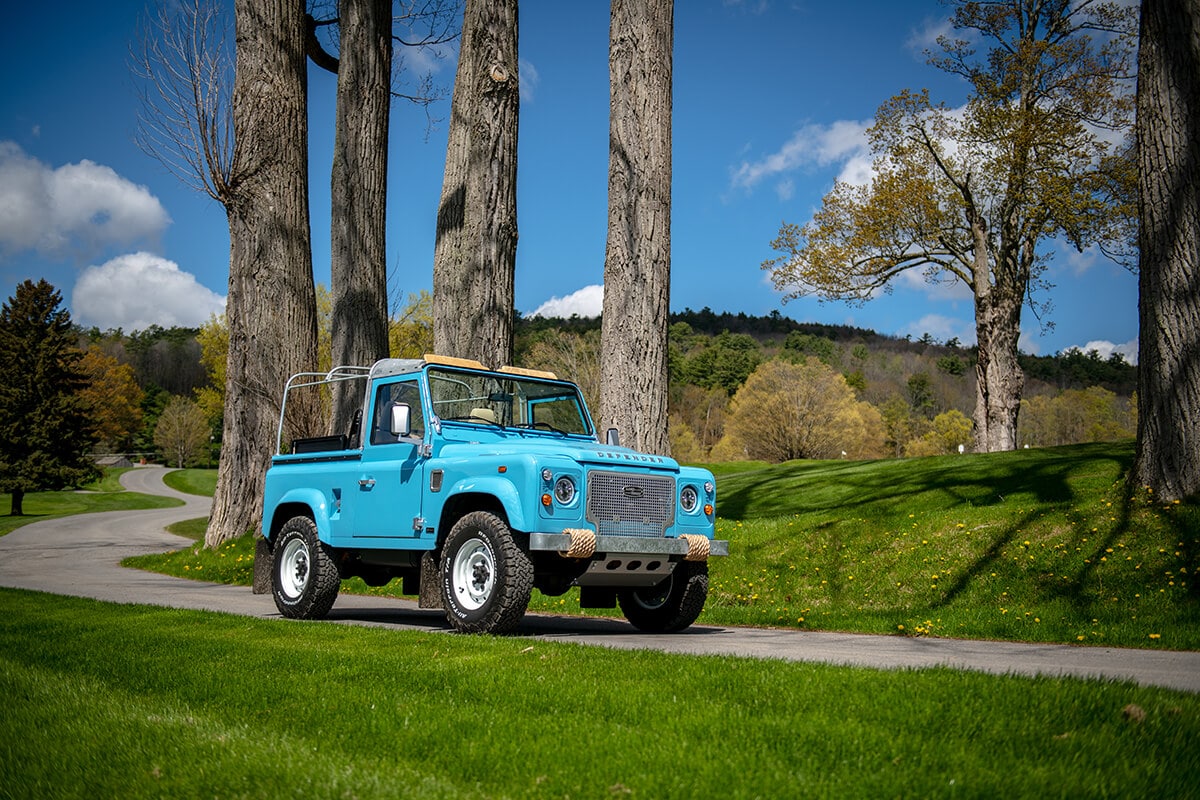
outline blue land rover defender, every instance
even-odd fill
[[[613,431],[600,440],[578,387],[549,373],[506,367],[493,371],[474,361],[428,355],[423,359],[384,359],[368,368],[339,367],[326,374],[299,374],[288,380],[280,420],[279,448],[266,475],[262,532],[272,555],[272,590],[277,607],[285,617],[307,619],[324,617],[334,603],[342,580],[357,576],[373,587],[400,578],[403,593],[418,595],[421,608],[443,608],[452,627],[463,632],[508,633],[523,619],[533,589],[555,597],[578,585],[583,608],[619,608],[637,629],[659,632],[684,630],[699,616],[708,594],[708,557],[728,554],[728,541],[714,540],[715,484],[711,472],[619,446]],[[331,386],[345,382],[362,393],[362,409],[348,433],[285,439],[299,408],[328,407]],[[310,392],[316,400],[297,399]]]

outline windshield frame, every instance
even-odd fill
[[[426,382],[431,410],[437,422],[524,433],[595,438],[595,427],[579,388],[572,382],[507,372],[481,371],[442,365],[431,365],[426,368]]]

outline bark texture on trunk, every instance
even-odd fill
[[[387,196],[388,138],[392,61],[390,0],[342,0],[339,8],[341,45],[338,72],[335,140],[331,184],[331,279],[332,301],[331,344],[333,365],[368,365],[388,355],[387,313],[388,309],[385,225]],[[361,382],[335,384],[332,433],[345,433],[364,397]]]
[[[1140,265],[1139,288],[1140,332],[1137,454],[1132,478],[1138,486],[1151,487],[1161,500],[1181,499],[1200,493],[1200,185],[1196,179],[1200,172],[1200,3],[1195,0],[1143,0],[1138,79],[1138,154],[1140,233]]]
[[[237,61],[234,94],[237,175],[226,203],[230,232],[230,273],[226,311],[229,339],[222,454],[206,542],[212,548],[255,527],[261,519],[263,478],[273,451],[284,385],[291,373],[315,369],[316,319],[308,217],[305,28],[303,4],[281,0],[236,0]],[[289,404],[289,417],[304,416],[312,410]]]
[[[610,151],[608,198],[609,214],[605,261],[602,333],[600,428],[617,427],[625,443],[651,453],[669,454],[667,337],[670,293],[671,151],[673,0],[612,0],[610,30]]]
[[[514,275],[517,240],[516,197],[517,141],[519,97],[516,0],[467,0],[452,104],[444,181],[437,221],[433,284],[435,350],[444,355],[478,359],[491,368],[511,363],[513,352]]]

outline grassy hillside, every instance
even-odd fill
[[[798,462],[725,474],[718,481],[719,536],[731,539],[731,558],[714,565],[708,619],[731,623],[830,628],[845,630],[1185,648],[1200,648],[1200,586],[1193,581],[1200,547],[1200,508],[1193,504],[1159,504],[1148,490],[1128,490],[1123,481],[1133,456],[1132,442],[988,454],[876,462]]]

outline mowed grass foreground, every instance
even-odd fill
[[[776,465],[734,463],[718,465],[718,537],[729,539],[731,556],[710,561],[710,595],[700,624],[736,625],[1176,649],[1200,649],[1200,585],[1193,578],[1200,562],[1200,507],[1195,503],[1160,503],[1151,491],[1126,487],[1125,478],[1133,458],[1132,442],[1000,453],[872,462],[812,461]],[[253,572],[253,540],[246,536],[212,552],[196,546],[173,554],[141,557],[128,564],[194,578],[249,585]],[[535,592],[531,609],[578,614],[577,595],[547,598]],[[398,595],[396,584],[376,589],[352,580],[343,587],[355,592]]]
[[[470,637],[438,632],[400,632],[325,623],[283,622],[0,590],[0,798],[105,797],[640,798],[1193,796],[1200,777],[1200,696],[1111,682],[1000,677],[940,669],[891,672],[767,661],[620,651],[515,638]]]

